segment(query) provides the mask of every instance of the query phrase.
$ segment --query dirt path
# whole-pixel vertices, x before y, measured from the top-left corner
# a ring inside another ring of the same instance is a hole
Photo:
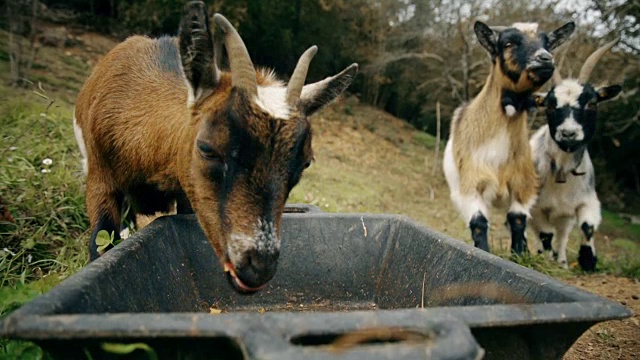
[[[616,359],[640,359],[640,282],[626,278],[595,274],[597,275],[581,275],[564,281],[571,285],[621,303],[627,306],[634,312],[634,316],[628,319],[606,322],[594,326],[586,332],[574,345],[565,356],[565,360]]]

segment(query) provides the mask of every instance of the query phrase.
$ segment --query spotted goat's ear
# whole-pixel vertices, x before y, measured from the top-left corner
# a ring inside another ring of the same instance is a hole
[[[605,86],[601,87],[596,90],[598,98],[598,102],[600,102],[608,100],[613,98],[619,94],[623,88],[619,85],[612,85],[610,86]]]

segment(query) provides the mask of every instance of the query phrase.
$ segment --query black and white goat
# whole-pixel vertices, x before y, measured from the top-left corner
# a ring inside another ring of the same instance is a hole
[[[553,72],[554,87],[546,94],[536,96],[539,104],[545,106],[548,124],[540,128],[530,140],[534,162],[540,179],[541,186],[537,202],[531,211],[530,227],[539,239],[541,246],[539,253],[548,252],[552,256],[552,240],[555,234],[559,242],[557,261],[567,269],[566,249],[570,231],[577,221],[584,234],[585,240],[580,249],[578,261],[583,270],[594,271],[597,261],[593,235],[601,221],[600,203],[595,190],[595,172],[587,148],[595,132],[597,103],[614,98],[621,90],[621,86],[615,85],[596,88],[587,82],[592,70],[604,53],[614,46],[617,40],[603,46],[590,55],[582,67],[578,79],[562,79],[558,71]]]

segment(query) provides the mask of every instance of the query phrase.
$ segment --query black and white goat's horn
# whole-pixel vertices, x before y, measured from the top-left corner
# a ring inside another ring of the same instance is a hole
[[[588,80],[595,66],[603,55],[609,50],[618,42],[620,38],[616,38],[616,39],[606,44],[599,48],[595,51],[587,58],[580,71],[578,79],[579,83],[586,83]]]

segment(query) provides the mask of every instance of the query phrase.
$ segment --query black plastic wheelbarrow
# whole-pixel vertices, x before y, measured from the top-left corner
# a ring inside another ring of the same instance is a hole
[[[152,348],[160,358],[289,359],[478,359],[484,354],[488,359],[559,359],[582,333],[598,322],[631,316],[630,311],[621,305],[561,283],[544,275],[499,258],[421,226],[403,216],[386,215],[321,213],[313,206],[292,206],[284,217],[282,225],[282,245],[277,274],[264,290],[250,296],[239,295],[228,285],[219,262],[193,216],[172,216],[159,219],[47,293],[27,304],[6,318],[0,326],[0,335],[35,341],[53,355],[62,358],[108,358],[116,356],[104,351],[104,344],[143,343]],[[137,351],[132,354],[145,359],[145,352]],[[210,314],[210,308],[221,310],[221,314]]]

